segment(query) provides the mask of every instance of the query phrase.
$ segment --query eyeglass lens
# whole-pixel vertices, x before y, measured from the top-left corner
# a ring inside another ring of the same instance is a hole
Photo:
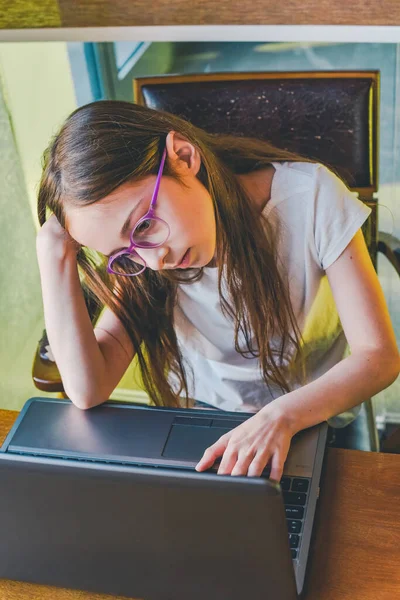
[[[169,234],[169,229],[166,223],[159,219],[148,218],[138,224],[133,233],[132,238],[133,243],[142,248],[150,248],[159,246],[165,242]],[[134,250],[130,253],[126,252],[119,255],[111,262],[110,267],[113,271],[119,274],[132,275],[140,273],[145,265],[140,256]]]

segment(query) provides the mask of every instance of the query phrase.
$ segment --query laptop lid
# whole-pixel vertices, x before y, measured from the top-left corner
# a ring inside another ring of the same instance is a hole
[[[247,414],[223,411],[159,408],[124,403],[108,402],[89,411],[83,411],[77,408],[68,400],[33,398],[27,401],[1,449],[3,452],[41,457],[58,457],[114,464],[171,467],[175,469],[193,470],[205,449],[225,432],[251,417],[252,413]],[[296,542],[295,550],[291,549],[298,593],[302,592],[314,517],[319,491],[319,484],[326,439],[326,423],[298,433],[292,440],[290,451],[286,461],[282,483],[290,542]],[[294,485],[300,483],[307,485],[307,494],[293,495]],[[302,506],[290,506],[298,501]],[[210,471],[217,471],[218,463]]]
[[[103,464],[32,456],[19,456],[1,452],[0,457],[0,577],[150,600],[213,600],[250,598],[254,600],[295,600],[297,595],[293,568],[289,553],[284,511],[278,486],[263,478],[235,477],[189,471]]]

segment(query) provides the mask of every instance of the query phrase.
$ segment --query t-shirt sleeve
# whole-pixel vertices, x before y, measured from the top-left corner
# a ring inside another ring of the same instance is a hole
[[[326,270],[337,259],[372,212],[362,201],[358,199],[356,193],[350,192],[344,183],[331,171],[323,165],[318,165],[316,170],[315,193],[313,206],[314,210],[314,236],[316,255],[322,269]]]

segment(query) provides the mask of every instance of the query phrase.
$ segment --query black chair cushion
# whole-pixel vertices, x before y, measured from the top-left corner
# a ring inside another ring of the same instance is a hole
[[[290,150],[332,166],[350,187],[361,188],[375,185],[371,163],[372,147],[371,92],[376,80],[370,76],[350,78],[338,75],[323,78],[303,77],[291,79],[285,78],[217,80],[215,75],[210,74],[210,81],[183,81],[179,83],[168,83],[168,75],[163,83],[159,77],[157,83],[143,83],[141,89],[145,104],[150,107],[167,111],[182,117],[212,133],[226,133],[250,136],[268,140],[278,147]]]

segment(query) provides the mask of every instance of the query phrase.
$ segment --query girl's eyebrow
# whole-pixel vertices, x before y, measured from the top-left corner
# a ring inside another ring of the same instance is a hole
[[[126,220],[123,225],[121,230],[120,235],[123,236],[127,233],[130,228],[130,225],[132,216],[137,210],[140,206],[144,198],[140,198],[136,205],[133,208],[130,212]],[[109,253],[108,257],[117,252],[122,248],[118,248],[120,249],[116,249]]]
[[[130,212],[121,230],[121,236],[125,235],[130,228],[130,224],[132,216],[136,211],[139,207],[143,200],[143,198],[140,198],[136,205],[134,207]]]

